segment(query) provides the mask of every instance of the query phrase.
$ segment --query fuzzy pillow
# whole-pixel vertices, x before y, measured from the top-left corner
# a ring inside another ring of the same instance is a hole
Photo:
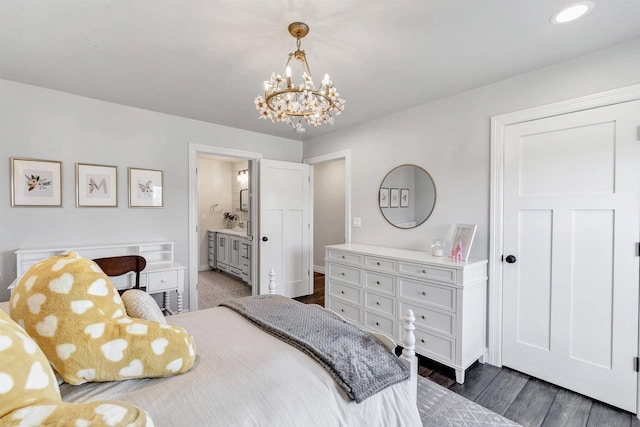
[[[165,318],[161,310],[153,298],[147,293],[138,289],[132,289],[123,293],[122,298],[126,311],[127,315],[133,318],[143,319],[165,324],[167,323]]]
[[[81,257],[73,251],[44,260],[32,266],[19,281],[12,293],[10,303],[11,317],[26,330],[38,344],[51,364],[67,383],[80,384],[90,381],[109,381],[135,378],[168,376],[186,372],[192,367],[195,359],[195,347],[191,336],[182,328],[127,316],[122,300],[111,281],[93,261]]]
[[[82,404],[62,403],[59,391],[54,374],[45,356],[34,341],[4,312],[0,311],[0,374],[0,426],[51,426],[55,425],[94,426],[154,426],[145,411],[123,402],[109,401],[101,401]]]

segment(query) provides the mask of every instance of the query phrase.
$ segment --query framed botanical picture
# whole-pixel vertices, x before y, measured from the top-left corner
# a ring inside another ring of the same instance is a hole
[[[62,187],[61,183],[62,173],[61,174],[62,162],[58,161],[18,158],[10,158],[11,178],[11,206],[56,207],[62,207]]]
[[[457,224],[455,230],[451,246],[451,258],[456,261],[468,261],[470,250],[476,233],[477,225],[465,224]]]
[[[163,170],[135,168],[129,166],[128,171],[129,201],[129,207],[163,207]]]
[[[76,207],[117,207],[117,166],[112,166],[90,164],[76,163]]]
[[[389,188],[383,188],[381,187],[379,191],[379,207],[381,208],[385,208],[389,207]]]
[[[391,208],[395,208],[399,207],[399,189],[397,188],[391,188],[390,191],[390,206]]]
[[[401,189],[400,192],[400,207],[409,207],[409,189]]]

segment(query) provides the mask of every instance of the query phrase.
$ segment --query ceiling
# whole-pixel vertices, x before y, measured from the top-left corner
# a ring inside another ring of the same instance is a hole
[[[572,1],[544,0],[212,0],[0,0],[0,78],[26,83],[121,104],[292,139],[308,139],[330,132],[622,43],[640,37],[640,0],[596,0],[596,8],[581,20],[563,25],[552,25],[549,20],[556,11]],[[253,100],[273,71],[280,73],[289,52],[295,51],[295,40],[287,32],[288,23],[300,20],[310,25],[310,33],[301,43],[317,82],[328,72],[343,98],[347,100],[346,109],[333,126],[326,124],[300,135],[287,125],[258,119]]]

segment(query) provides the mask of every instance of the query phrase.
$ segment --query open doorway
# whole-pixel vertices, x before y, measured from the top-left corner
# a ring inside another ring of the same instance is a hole
[[[350,150],[305,159],[304,162],[312,165],[311,172],[313,187],[313,215],[312,219],[314,235],[313,256],[314,290],[312,302],[323,305],[324,301],[325,246],[334,244],[349,243],[351,238],[350,218],[351,214],[350,203]]]
[[[199,293],[201,273],[211,272],[217,274],[215,280],[203,276],[203,282],[216,285],[223,291],[225,286],[231,284],[231,293],[236,296],[238,289],[250,294],[255,294],[254,278],[257,267],[257,250],[254,240],[255,229],[256,195],[251,193],[257,188],[255,179],[256,161],[263,156],[257,153],[196,144],[189,144],[189,222],[190,226],[189,241],[189,309],[194,311],[200,308]],[[209,301],[206,305],[218,305],[216,301]],[[210,300],[216,296],[209,292]]]
[[[198,307],[202,309],[214,307],[229,297],[251,296],[253,280],[251,273],[251,242],[249,192],[249,160],[203,153],[198,153],[197,158],[198,202]]]

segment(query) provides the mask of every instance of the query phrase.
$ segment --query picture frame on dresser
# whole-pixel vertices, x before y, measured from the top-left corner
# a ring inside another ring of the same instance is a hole
[[[14,158],[10,158],[11,180],[10,186],[11,192],[11,207],[62,207],[62,161],[45,160],[25,158]]]
[[[129,202],[129,207],[154,207],[156,208],[163,207],[163,171],[156,169],[149,169],[129,167],[128,172]]]
[[[467,262],[469,258],[469,255],[477,229],[477,225],[473,224],[456,224],[456,225],[452,241],[451,240],[450,256],[453,260],[459,257],[455,255],[458,249],[458,245],[460,245],[459,261]]]
[[[76,207],[117,207],[117,166],[112,166],[81,163],[76,163]]]

